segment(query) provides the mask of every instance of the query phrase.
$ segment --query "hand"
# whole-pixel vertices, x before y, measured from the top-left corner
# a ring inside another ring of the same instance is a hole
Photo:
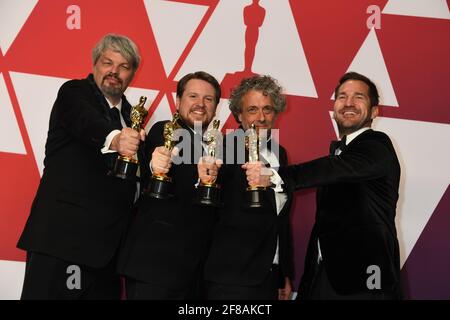
[[[139,146],[140,140],[145,140],[145,131],[143,130],[139,132],[127,127],[122,129],[120,133],[115,136],[111,142],[110,149],[118,152],[121,156],[131,157],[135,155],[137,151]],[[143,131],[143,135],[142,135],[142,131]]]
[[[285,287],[280,289],[278,289],[278,300],[289,300],[292,292],[292,287],[290,279],[287,277],[285,277]]]
[[[168,173],[172,164],[172,160],[171,158],[172,152],[164,146],[160,146],[160,147],[155,148],[152,154],[151,165],[152,172],[156,174],[164,174]]]
[[[216,159],[208,156],[209,157],[201,157],[198,164],[197,168],[200,181],[204,184],[212,183],[216,181],[219,170],[222,164],[222,162],[220,159]]]
[[[256,161],[258,162],[245,163],[242,167],[246,172],[247,179],[249,186],[256,187],[267,187],[271,185],[270,178],[273,174],[271,170],[264,165],[261,161]]]
[[[146,131],[143,129],[141,129],[139,133],[140,139],[140,140],[144,142],[146,138]]]

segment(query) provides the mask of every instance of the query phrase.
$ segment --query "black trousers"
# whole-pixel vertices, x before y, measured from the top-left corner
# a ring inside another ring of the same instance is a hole
[[[111,262],[104,268],[98,269],[69,262],[43,254],[32,252],[28,252],[27,257],[24,281],[21,298],[23,300],[116,300],[121,298],[121,282],[120,278],[114,271],[115,260]]]
[[[280,273],[278,265],[272,265],[265,279],[261,284],[253,286],[244,286],[224,284],[207,281],[205,284],[205,295],[208,300],[278,300],[278,290],[281,284]]]
[[[326,271],[323,264],[317,264],[315,272],[315,276],[313,280],[311,286],[310,294],[299,299],[316,300],[393,300],[398,299],[393,292],[387,292],[378,290],[368,291],[352,294],[347,294],[345,295],[337,293],[329,281]]]

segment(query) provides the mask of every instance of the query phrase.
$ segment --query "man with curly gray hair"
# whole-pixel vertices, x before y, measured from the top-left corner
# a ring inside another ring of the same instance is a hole
[[[282,93],[282,88],[275,79],[267,75],[259,76],[243,79],[238,87],[234,89],[231,95],[229,103],[229,107],[236,121],[242,125],[245,131],[249,128],[252,123],[256,121],[255,125],[258,127],[272,127],[279,113],[284,111],[286,107],[286,97]],[[262,113],[258,114],[258,109],[254,106],[247,109],[243,109],[244,101],[244,97],[256,94],[257,96],[264,97],[272,102],[262,108]]]
[[[218,221],[214,230],[210,249],[205,268],[205,294],[207,299],[246,299],[265,300],[288,299],[291,292],[291,280],[293,276],[293,261],[289,219],[291,195],[284,190],[281,181],[272,181],[273,187],[263,192],[268,205],[260,208],[243,208],[246,187],[257,185],[241,166],[239,147],[245,138],[245,132],[254,124],[260,133],[266,130],[268,143],[260,146],[260,160],[272,169],[288,163],[285,149],[272,139],[272,129],[278,116],[286,107],[286,99],[279,84],[271,76],[258,76],[242,79],[239,86],[233,90],[230,100],[230,109],[236,119],[240,124],[240,128],[233,133],[226,136],[226,149],[232,148],[235,152],[227,150],[223,166],[218,171],[217,165],[200,162],[198,168],[200,180],[204,183],[209,181],[214,174],[219,171],[217,181],[222,187],[223,207],[218,210]],[[245,151],[245,158],[248,158],[248,151]],[[276,148],[280,152],[272,152]]]

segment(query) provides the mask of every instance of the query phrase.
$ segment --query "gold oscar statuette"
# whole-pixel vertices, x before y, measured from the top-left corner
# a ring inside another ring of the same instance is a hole
[[[136,154],[130,157],[119,155],[116,161],[113,171],[113,175],[122,179],[135,180],[139,166],[139,162]],[[140,132],[142,128],[148,112],[144,107],[147,99],[145,96],[141,96],[140,100],[138,105],[132,107],[130,116],[131,120],[131,128],[136,131]]]
[[[200,182],[197,187],[196,203],[199,204],[208,206],[221,207],[220,192],[220,186],[215,180],[207,183]],[[215,161],[221,147],[222,143],[222,135],[219,129],[220,124],[220,120],[216,119],[212,123],[212,128],[208,129],[203,136],[203,141],[206,146],[206,153],[211,161]]]
[[[143,190],[145,194],[151,197],[159,199],[167,199],[173,196],[172,187],[172,178],[166,174],[162,173],[154,173],[151,178],[147,189]],[[178,121],[180,118],[178,111],[173,116],[172,120],[166,123],[165,122],[163,133],[164,141],[164,145],[168,150],[172,151],[176,144],[178,139],[176,138],[175,131],[181,128],[181,126]]]
[[[250,185],[246,188],[244,206],[247,208],[260,208],[265,206],[265,200],[264,195],[268,187],[260,186],[250,186]],[[251,162],[257,162],[260,160],[259,157],[260,141],[259,134],[254,124],[253,123],[246,133],[246,147],[248,151],[248,160],[251,164]]]

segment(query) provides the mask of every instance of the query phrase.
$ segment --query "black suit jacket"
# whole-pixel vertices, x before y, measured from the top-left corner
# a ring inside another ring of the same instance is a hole
[[[281,212],[277,215],[274,192],[270,188],[266,193],[267,207],[247,209],[243,208],[245,191],[248,186],[245,171],[241,168],[241,164],[226,164],[231,162],[225,157],[225,163],[220,170],[219,179],[222,188],[224,206],[218,210],[218,220],[214,230],[211,246],[205,269],[205,279],[213,282],[231,285],[251,286],[261,284],[266,277],[272,265],[276,249],[277,237],[279,237],[279,263],[282,277],[293,277],[293,263],[290,220],[291,193],[287,193],[288,198]],[[284,148],[279,146],[279,161],[281,165],[287,165],[287,156]],[[236,157],[232,157],[233,163],[237,163]],[[229,139],[233,135],[228,135],[225,140]],[[233,155],[237,155],[236,148]]]
[[[305,270],[300,285],[299,296],[307,297],[316,270],[318,249],[317,240],[319,238],[324,268],[334,289],[340,294],[364,292],[368,290],[366,282],[373,271],[368,272],[367,268],[372,265],[379,266],[381,274],[381,290],[396,292],[399,288],[399,275],[400,271],[399,250],[395,224],[395,217],[400,175],[400,166],[393,146],[388,136],[381,132],[367,130],[356,137],[339,156],[332,155],[301,164],[281,168],[280,173],[290,184],[293,189],[318,187],[316,221],[312,231],[305,262]]]
[[[132,223],[119,257],[118,272],[127,276],[148,283],[167,286],[174,288],[187,288],[200,274],[205,257],[213,224],[215,219],[214,212],[211,208],[195,205],[194,201],[196,189],[195,185],[198,181],[197,165],[198,159],[201,155],[201,136],[193,134],[192,130],[183,125],[185,135],[180,140],[185,148],[180,151],[180,156],[186,156],[190,151],[190,163],[173,164],[168,174],[173,179],[174,197],[167,200],[155,199],[142,195],[138,205],[138,212]],[[150,156],[156,147],[164,145],[163,131],[166,121],[155,123],[148,134],[146,155]],[[147,178],[142,184],[146,186],[150,175],[148,165],[143,169],[143,176]],[[198,140],[194,151],[194,139]]]
[[[30,215],[18,243],[18,247],[25,250],[47,254],[72,262],[95,267],[105,266],[115,254],[127,225],[137,184],[107,175],[111,165],[109,160],[112,155],[104,155],[100,151],[107,135],[115,128],[109,116],[109,106],[90,75],[87,79],[67,81],[60,89],[51,113],[46,147],[45,168],[32,206]],[[131,106],[123,96],[122,111],[125,121],[129,122]],[[115,152],[112,157],[118,157]]]

